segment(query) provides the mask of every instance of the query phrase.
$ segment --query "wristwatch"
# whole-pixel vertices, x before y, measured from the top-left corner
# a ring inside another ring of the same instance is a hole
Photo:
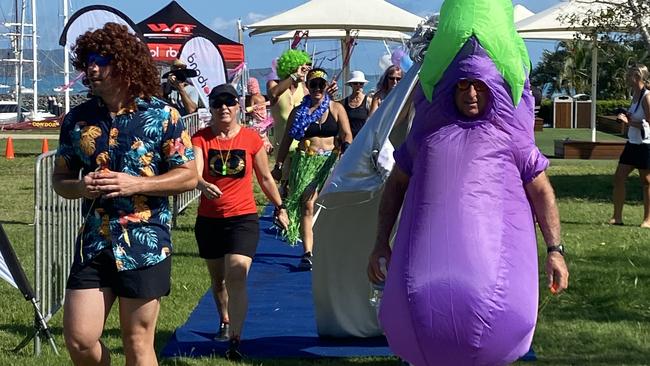
[[[564,247],[563,244],[559,244],[555,245],[552,245],[547,247],[547,254],[553,252],[557,252],[563,256],[565,255]]]
[[[281,210],[283,209],[286,210],[287,208],[285,203],[284,202],[282,203],[278,206],[275,207],[275,211],[276,213]]]
[[[298,82],[299,80],[299,76],[295,73],[291,73],[293,74],[290,74],[291,79],[295,82]]]

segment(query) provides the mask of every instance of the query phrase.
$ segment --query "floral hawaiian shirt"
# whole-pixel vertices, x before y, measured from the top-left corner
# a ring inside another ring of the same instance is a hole
[[[104,169],[145,177],[158,175],[194,159],[191,140],[178,111],[159,99],[153,98],[149,101],[137,98],[132,108],[121,110],[114,119],[99,98],[94,98],[74,108],[67,115],[61,127],[59,145],[56,155],[56,164],[85,175],[93,171]],[[134,195],[129,197],[84,199],[82,206],[84,221],[77,240],[72,272],[78,270],[83,263],[93,258],[105,248],[112,247],[118,271],[136,269],[157,264],[171,254],[170,222],[171,216],[167,197],[157,197],[145,195]]]

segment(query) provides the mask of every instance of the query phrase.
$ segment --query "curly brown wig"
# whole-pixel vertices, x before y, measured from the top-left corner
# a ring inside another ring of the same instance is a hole
[[[77,38],[76,42],[72,49],[73,55],[72,63],[76,70],[84,72],[87,70],[87,61],[90,54],[95,53],[105,56],[112,56],[111,65],[114,73],[128,85],[129,98],[140,97],[149,100],[152,96],[161,96],[160,77],[146,43],[128,31],[126,26],[115,23],[106,23],[103,28],[87,32]]]

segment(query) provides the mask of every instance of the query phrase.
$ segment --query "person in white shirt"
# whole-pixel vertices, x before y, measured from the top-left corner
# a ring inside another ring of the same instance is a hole
[[[628,125],[628,141],[621,156],[615,173],[613,195],[614,211],[609,223],[613,225],[623,225],[622,213],[625,197],[625,181],[629,174],[635,169],[639,170],[643,194],[644,210],[644,216],[640,227],[650,228],[650,123],[650,91],[645,88],[650,75],[648,68],[640,63],[629,68],[626,76],[626,80],[633,93],[632,103],[626,112],[616,115],[619,121]]]

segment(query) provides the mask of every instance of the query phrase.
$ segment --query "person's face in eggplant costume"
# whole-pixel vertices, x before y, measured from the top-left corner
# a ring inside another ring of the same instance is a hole
[[[485,111],[489,95],[489,90],[487,85],[483,82],[479,80],[461,79],[457,83],[455,89],[455,103],[459,112],[465,116],[472,118],[481,116]]]

